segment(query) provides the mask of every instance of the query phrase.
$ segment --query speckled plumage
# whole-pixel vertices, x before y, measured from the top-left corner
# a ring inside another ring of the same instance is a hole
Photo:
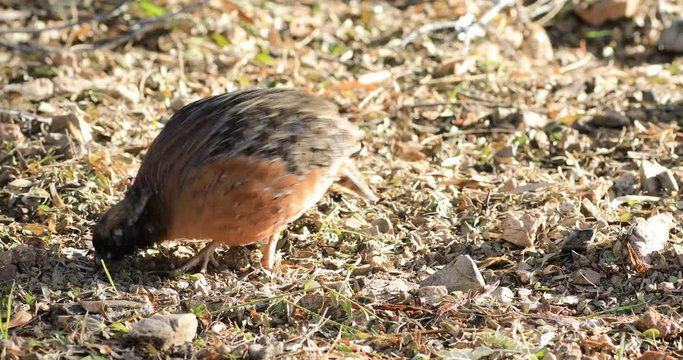
[[[279,230],[315,204],[339,176],[348,177],[363,196],[372,199],[376,198],[359,177],[349,157],[359,146],[359,129],[341,117],[333,104],[302,92],[286,89],[258,89],[213,96],[187,105],[173,116],[151,146],[134,182],[123,200],[105,214],[94,230],[93,241],[97,254],[102,257],[116,259],[163,240],[184,239],[210,239],[214,241],[199,256],[204,270],[214,248],[219,244],[244,245],[268,239],[264,256],[264,266],[271,267]],[[182,269],[194,267],[199,260],[194,259]]]

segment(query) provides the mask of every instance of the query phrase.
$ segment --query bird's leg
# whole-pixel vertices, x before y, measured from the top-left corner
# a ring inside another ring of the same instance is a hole
[[[181,267],[175,271],[176,274],[185,273],[201,264],[200,271],[201,273],[205,273],[209,262],[216,267],[220,266],[218,262],[214,257],[215,249],[220,246],[220,242],[214,240],[205,246],[199,253],[194,256]]]
[[[351,159],[346,159],[342,164],[340,169],[339,174],[344,180],[348,180],[350,186],[345,186],[346,188],[363,197],[373,202],[375,202],[379,200],[372,190],[368,187],[359,171],[354,164]]]
[[[262,248],[262,252],[263,256],[261,261],[263,268],[268,270],[272,270],[275,260],[277,245],[278,241],[280,237],[280,228],[273,235],[269,237],[268,241],[266,243]]]

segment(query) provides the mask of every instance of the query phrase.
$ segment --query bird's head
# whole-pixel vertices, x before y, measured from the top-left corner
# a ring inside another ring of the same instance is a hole
[[[127,194],[125,198],[104,213],[93,229],[93,243],[98,259],[118,260],[140,249],[146,248],[152,245],[163,235],[162,220],[159,216],[157,204],[154,204],[154,199],[149,193],[141,191],[134,186]]]

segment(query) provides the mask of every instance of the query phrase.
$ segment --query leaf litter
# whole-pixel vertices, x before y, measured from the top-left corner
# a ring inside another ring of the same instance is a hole
[[[657,37],[681,13],[673,1],[648,2],[634,11],[602,13],[596,8],[623,9],[618,1],[596,4],[541,1],[520,3],[467,0],[359,2],[151,1],[130,1],[63,4],[9,1],[0,6],[0,140],[0,353],[3,357],[118,358],[180,357],[185,358],[486,358],[683,358],[680,339],[683,251],[682,237],[683,113],[681,58],[656,49]],[[272,274],[258,269],[258,251],[237,248],[218,252],[223,267],[209,273],[171,277],[165,273],[197,250],[189,243],[163,245],[102,269],[92,254],[91,229],[99,214],[118,200],[131,181],[149,145],[174,110],[195,99],[240,88],[294,86],[330,99],[365,131],[364,146],[356,157],[366,178],[382,199],[372,207],[336,188],[285,232],[279,250],[282,262]],[[195,328],[174,331],[175,316]],[[164,331],[149,330],[156,321]]]

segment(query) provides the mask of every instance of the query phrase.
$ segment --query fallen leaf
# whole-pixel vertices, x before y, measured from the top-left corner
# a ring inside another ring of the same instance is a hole
[[[32,314],[26,311],[18,311],[11,316],[10,320],[6,325],[8,329],[10,329],[24,326],[31,322],[32,318]]]

